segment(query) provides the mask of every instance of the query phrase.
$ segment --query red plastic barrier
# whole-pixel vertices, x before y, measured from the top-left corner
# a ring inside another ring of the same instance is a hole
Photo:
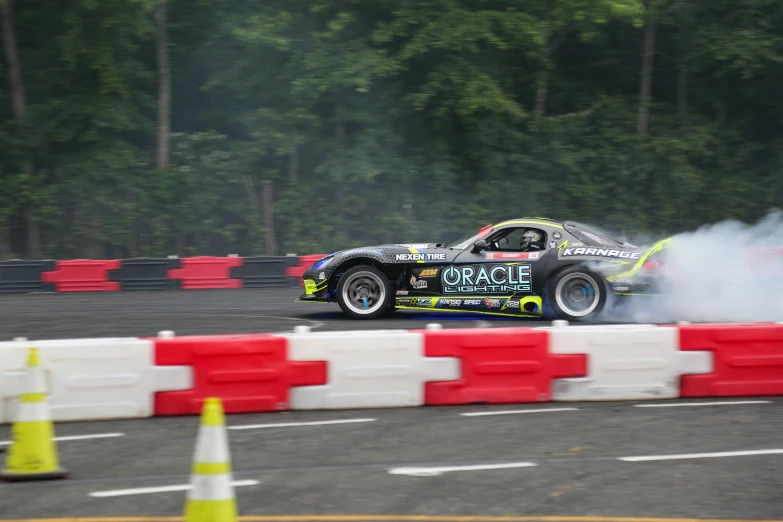
[[[714,353],[714,373],[699,375],[686,375],[681,378],[681,396],[686,397],[713,397],[768,396],[783,395],[783,325],[771,323],[728,323],[724,324],[702,324],[680,325],[680,350],[710,351]]]
[[[185,258],[181,260],[181,268],[168,270],[168,279],[181,280],[181,289],[233,289],[242,287],[242,279],[231,279],[231,268],[241,267],[243,263],[242,257],[216,257],[202,256],[200,257]]]
[[[42,282],[55,284],[55,292],[111,292],[120,290],[121,283],[109,281],[109,270],[119,270],[121,266],[121,260],[68,260],[55,262],[55,271],[42,273]]]
[[[444,405],[480,403],[517,403],[546,402],[551,400],[551,382],[553,378],[586,377],[587,355],[553,355],[548,352],[548,335],[546,331],[527,328],[498,328],[496,329],[466,330],[460,329],[422,332],[425,336],[425,355],[431,357],[457,357],[461,359],[462,378],[457,381],[426,383],[425,388],[425,404]]]
[[[289,406],[289,389],[294,386],[326,384],[326,362],[291,362],[287,360],[287,339],[265,334],[194,336],[169,339],[155,339],[155,365],[188,365],[194,368],[194,389],[182,391],[158,392],[155,398],[155,415],[198,415],[206,397],[215,396],[222,398],[226,413],[249,413],[288,410]]]
[[[290,267],[286,268],[286,276],[289,277],[300,278],[299,286],[305,286],[301,278],[305,271],[317,261],[325,256],[327,254],[316,254],[312,255],[299,256],[299,265],[295,267]]]

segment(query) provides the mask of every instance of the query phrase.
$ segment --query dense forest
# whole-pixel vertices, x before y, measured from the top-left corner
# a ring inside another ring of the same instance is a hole
[[[3,56],[0,89],[0,258],[110,258],[142,256],[311,253],[389,241],[448,241],[487,223],[520,216],[544,216],[588,222],[620,233],[668,234],[724,219],[755,220],[783,202],[783,3],[771,0],[132,0],[120,2],[39,0],[35,2],[0,0]]]

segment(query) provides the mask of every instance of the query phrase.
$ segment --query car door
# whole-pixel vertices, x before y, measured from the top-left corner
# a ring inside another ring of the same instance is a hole
[[[527,226],[515,226],[498,230],[486,238],[487,248],[477,251],[468,248],[458,256],[453,263],[443,269],[441,274],[442,294],[447,298],[451,296],[476,298],[497,296],[506,297],[535,294],[536,287],[535,283],[541,279],[553,251],[549,231],[543,228],[534,227],[542,236],[543,250],[527,252],[520,247],[520,240],[524,231],[532,228]]]

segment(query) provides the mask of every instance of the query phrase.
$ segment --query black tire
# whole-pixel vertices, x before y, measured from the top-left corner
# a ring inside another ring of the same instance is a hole
[[[347,316],[356,319],[375,319],[388,313],[389,307],[395,304],[395,291],[392,284],[383,272],[372,266],[360,265],[350,269],[343,274],[337,285],[337,300],[340,307]],[[366,297],[366,309],[363,301],[362,297]]]
[[[558,318],[574,322],[588,322],[596,319],[602,312],[607,302],[608,288],[601,276],[584,267],[578,266],[571,266],[558,272],[548,281],[547,296],[549,305],[554,313]]]

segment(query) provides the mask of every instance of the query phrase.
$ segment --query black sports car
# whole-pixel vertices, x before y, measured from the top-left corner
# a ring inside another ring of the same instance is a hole
[[[522,218],[484,227],[476,233],[450,243],[412,244],[391,244],[350,249],[331,254],[314,263],[303,275],[305,291],[296,301],[329,303],[337,302],[344,312],[353,318],[370,319],[400,309],[448,312],[467,312],[519,317],[549,317],[577,321],[591,321],[601,313],[609,296],[652,295],[661,292],[660,259],[662,251],[669,246],[670,239],[663,239],[647,250],[620,241],[575,222],[536,218]]]

